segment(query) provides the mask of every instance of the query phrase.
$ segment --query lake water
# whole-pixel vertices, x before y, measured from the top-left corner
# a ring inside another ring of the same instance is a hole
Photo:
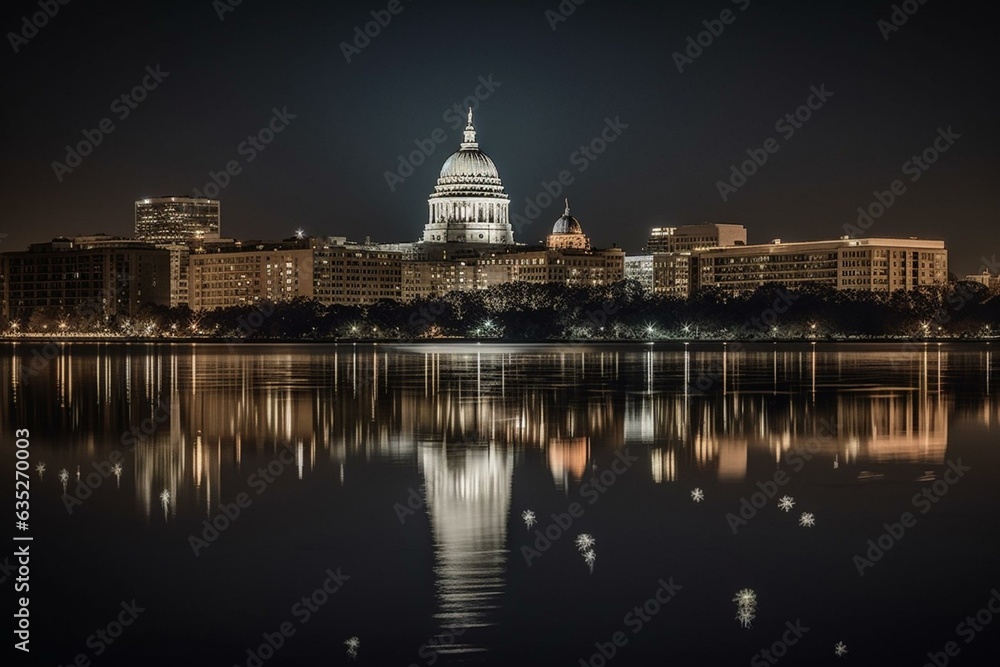
[[[307,664],[682,665],[775,664],[787,664],[922,665],[953,640],[954,665],[988,664],[1000,645],[1000,616],[974,630],[960,622],[985,608],[1000,584],[1000,405],[996,357],[988,344],[518,345],[63,345],[49,363],[35,360],[40,343],[5,344],[1,364],[5,479],[13,479],[14,429],[31,431],[31,664],[70,665],[81,654],[95,665],[303,665]],[[757,606],[749,628],[740,626],[734,595],[746,587],[756,592]],[[595,537],[592,568],[573,542],[581,532]],[[348,655],[345,640],[360,639],[356,660]],[[795,500],[788,513],[777,506],[786,494]],[[538,518],[530,529],[521,518],[527,509]],[[815,526],[799,526],[804,511],[813,515]],[[848,647],[843,659],[833,655],[837,641]],[[10,575],[2,587],[15,598]]]

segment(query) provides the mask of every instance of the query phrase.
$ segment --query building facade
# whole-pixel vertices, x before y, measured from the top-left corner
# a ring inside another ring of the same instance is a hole
[[[314,298],[314,256],[311,248],[281,243],[277,244],[261,244],[245,249],[241,245],[231,249],[219,249],[214,252],[195,253],[190,256],[189,281],[189,304],[192,310],[207,310],[269,302],[274,303],[292,300],[299,297]]]
[[[838,290],[852,289],[887,292],[948,284],[948,256],[943,241],[929,240],[880,238],[852,239],[844,237],[836,240],[784,243],[779,240],[768,244],[711,248],[692,252],[691,278],[693,287],[716,287],[731,293],[748,291],[769,283],[779,283],[792,288],[813,284],[826,285]]]
[[[121,316],[134,316],[147,305],[169,305],[169,253],[148,244],[125,240],[118,242],[103,236],[95,245],[77,245],[73,240],[62,238],[45,243],[31,245],[27,251],[3,253],[0,257],[0,273],[3,292],[3,314],[6,319],[18,320],[41,308],[58,310],[68,315],[106,319]]]
[[[313,265],[314,297],[325,305],[339,304],[344,305],[368,305],[385,299],[398,300],[402,298],[403,270],[404,261],[400,252],[385,251],[347,243],[345,239],[337,238],[323,242],[313,241]]]
[[[652,229],[646,247],[646,252],[650,254],[655,253],[688,252],[708,248],[747,245],[747,232],[744,225],[724,223],[702,223],[704,224],[687,225],[672,227],[657,227]]]
[[[180,196],[163,196],[165,197],[148,198],[135,201],[135,237],[140,240],[158,244],[188,243],[199,240],[219,237],[221,230],[220,204],[218,200]]]
[[[170,253],[170,306],[175,307],[189,305],[189,262],[192,249],[200,248],[207,242],[219,241],[221,229],[221,206],[218,200],[190,197],[166,196],[135,201],[135,235],[137,239],[154,243]]]

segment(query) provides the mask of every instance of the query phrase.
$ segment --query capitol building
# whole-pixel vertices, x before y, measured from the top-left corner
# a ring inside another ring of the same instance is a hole
[[[425,243],[477,243],[509,245],[514,244],[513,233],[509,220],[509,199],[504,189],[496,166],[491,158],[479,149],[471,108],[461,148],[446,160],[429,201],[429,221],[425,227],[423,239]]]
[[[545,228],[534,230],[545,238],[532,244],[516,241],[510,220],[510,201],[496,163],[480,148],[471,108],[461,144],[445,161],[428,200],[427,219],[420,240],[398,243],[353,242],[345,236],[308,237],[304,233],[283,241],[242,241],[220,237],[220,202],[187,197],[145,198],[136,202],[135,239],[97,235],[54,239],[22,251],[0,253],[0,284],[4,318],[25,317],[39,307],[67,307],[99,301],[106,293],[122,291],[113,281],[113,267],[128,267],[129,275],[142,275],[148,284],[134,295],[121,294],[114,307],[131,316],[148,303],[203,310],[306,298],[327,305],[365,306],[383,300],[405,301],[436,297],[455,291],[476,291],[511,282],[599,287],[630,279],[651,293],[684,298],[701,287],[713,287],[735,295],[773,282],[795,287],[820,283],[834,288],[892,292],[947,283],[947,252],[942,241],[885,238],[837,239],[750,245],[742,224],[710,223],[654,228],[643,253],[627,257],[622,248],[594,249],[579,219],[571,213],[569,200],[547,234]],[[54,282],[36,280],[38,275],[81,276]],[[67,273],[66,266],[90,266],[88,275]]]

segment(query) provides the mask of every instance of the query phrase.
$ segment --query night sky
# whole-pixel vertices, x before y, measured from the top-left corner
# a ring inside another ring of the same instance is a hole
[[[95,3],[72,0],[14,52],[9,33],[23,30],[22,17],[39,12],[37,1],[4,4],[5,138],[2,153],[3,250],[17,250],[54,236],[90,233],[131,234],[135,198],[194,192],[233,159],[242,170],[221,193],[223,235],[242,239],[285,238],[301,227],[311,234],[388,241],[417,240],[426,221],[426,203],[444,159],[459,146],[462,129],[448,110],[476,92],[480,77],[500,83],[475,112],[481,147],[497,164],[516,215],[565,169],[574,177],[565,194],[595,245],[640,249],[651,226],[715,221],[745,224],[752,242],[833,238],[897,178],[907,189],[865,235],[944,238],[951,251],[951,270],[959,275],[980,270],[984,257],[998,256],[996,164],[999,146],[992,96],[996,75],[995,28],[978,2],[909,2],[918,10],[885,41],[877,23],[894,12],[890,2],[766,2],[758,0],[640,4],[587,0],[553,30],[544,12],[558,9],[559,2],[401,2],[402,10],[348,63],[340,46],[389,2],[241,2],[220,21],[216,2]],[[724,203],[716,183],[772,136],[780,149]],[[52,165],[107,117],[115,127],[80,165],[57,180]],[[423,164],[391,192],[384,175],[440,128],[448,137]],[[679,73],[672,55],[728,8],[735,19]],[[833,95],[787,140],[774,124],[823,85]],[[939,127],[961,136],[915,183],[903,164],[933,144]],[[276,107],[296,116],[250,163],[239,145],[268,124]],[[582,173],[577,149],[599,136],[609,117],[628,126]],[[125,119],[116,99],[140,83],[155,66],[169,73]],[[514,237],[523,243],[541,240],[561,213],[561,197]]]

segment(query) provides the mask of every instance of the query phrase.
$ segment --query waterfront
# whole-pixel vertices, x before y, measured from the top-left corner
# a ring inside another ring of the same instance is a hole
[[[45,461],[45,473],[32,472],[37,587],[32,596],[38,655],[50,664],[71,663],[104,617],[112,621],[120,603],[135,598],[146,611],[100,657],[101,664],[247,664],[247,652],[288,621],[294,629],[266,665],[345,660],[344,640],[360,637],[360,664],[580,664],[622,630],[628,642],[616,648],[615,664],[744,664],[781,636],[788,621],[810,628],[789,652],[790,665],[832,662],[834,643],[844,641],[853,664],[916,664],[954,638],[957,623],[983,606],[1000,580],[996,563],[1000,410],[994,354],[989,344],[837,344],[475,345],[275,345],[65,344],[47,366],[27,376],[35,343],[7,344],[0,368],[5,426],[30,430],[34,462]],[[915,515],[915,524],[860,576],[856,558],[907,510]],[[655,595],[664,580],[682,588],[636,631],[626,614]],[[779,470],[788,477],[777,494],[795,497],[794,512],[779,511],[776,497],[741,515],[742,500],[766,490]],[[340,568],[349,578],[304,620],[294,606]],[[755,589],[760,605],[751,629],[739,627],[731,598],[742,588]],[[995,625],[962,649],[966,665],[997,646]],[[582,511],[543,549],[534,531],[550,528],[576,502]],[[595,536],[597,559],[592,573],[572,543],[582,531]],[[214,538],[205,525],[234,503],[241,509]],[[123,468],[90,486],[86,478],[117,455]],[[946,482],[925,513],[913,496]],[[67,502],[57,473],[64,468],[76,502]],[[799,527],[800,510],[815,514],[816,526]],[[520,517],[528,508],[539,518],[529,530]],[[947,474],[959,462],[970,469],[957,480]],[[448,641],[448,652],[435,655],[425,646]],[[689,495],[697,486],[706,498],[696,504]]]

